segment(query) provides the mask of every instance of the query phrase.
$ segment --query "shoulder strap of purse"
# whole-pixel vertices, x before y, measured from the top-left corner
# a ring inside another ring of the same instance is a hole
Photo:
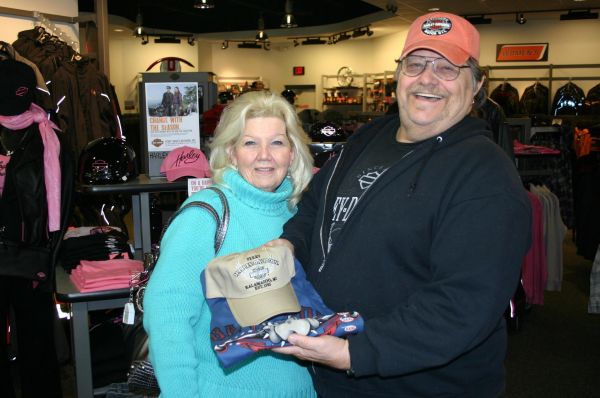
[[[215,220],[217,226],[215,234],[214,244],[215,256],[219,251],[224,241],[228,226],[229,220],[229,208],[227,199],[221,190],[215,187],[210,187],[206,189],[213,190],[218,196],[222,204],[223,210],[222,216],[219,215],[212,205],[202,201],[196,201],[190,202],[179,209],[172,215],[163,228],[159,241],[161,242],[162,238],[168,227],[174,219],[186,209],[192,207],[198,207],[206,209],[212,216]],[[160,248],[158,248],[155,258],[158,258]]]

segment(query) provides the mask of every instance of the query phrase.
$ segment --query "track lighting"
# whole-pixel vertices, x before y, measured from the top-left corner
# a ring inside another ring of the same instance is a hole
[[[491,24],[492,20],[491,18],[486,18],[483,14],[481,15],[476,15],[464,16],[464,18],[472,24],[474,25],[483,24]]]
[[[263,47],[260,44],[252,42],[247,42],[245,41],[240,43],[236,46],[239,48],[252,49],[259,49]]]
[[[145,45],[149,43],[149,37],[155,37],[154,42],[158,44],[164,43],[173,44],[177,44],[181,43],[181,38],[184,38],[190,46],[195,46],[196,38],[191,34],[176,34],[172,35],[154,32],[149,32],[145,31],[140,35],[135,35],[141,39],[141,44]]]
[[[348,39],[360,37],[366,35],[370,37],[374,34],[369,25],[350,30],[337,33],[324,37],[319,36],[297,37],[287,38],[293,40],[294,48],[300,44],[304,45],[310,45],[327,44],[331,45],[341,41],[350,40]],[[300,43],[299,40],[303,40]]]
[[[590,12],[590,8],[585,10],[570,10],[565,14],[560,15],[560,20],[572,20],[593,19],[598,19],[598,14],[599,13],[595,12],[594,13]]]
[[[355,38],[363,36],[367,33],[366,30],[359,29],[355,29],[352,34],[352,38]]]
[[[326,40],[322,39],[319,37],[314,37],[312,38],[307,38],[303,41],[300,43],[303,45],[313,45],[326,44],[327,42]]]
[[[342,41],[343,41],[347,40],[351,38],[350,34],[346,33],[348,32],[343,32],[337,36],[337,42]]]
[[[225,49],[229,48],[229,45],[231,42],[236,43],[238,48],[247,49],[263,49],[267,51],[271,50],[270,42],[266,41],[262,42],[258,41],[242,40],[224,40],[221,45],[221,49],[225,50]]]
[[[516,16],[516,23],[521,24],[521,25],[526,23],[527,21],[527,19],[525,18],[523,13],[517,13]]]
[[[165,44],[180,44],[181,42],[182,41],[178,38],[173,36],[158,36],[160,37],[154,39],[154,43]]]

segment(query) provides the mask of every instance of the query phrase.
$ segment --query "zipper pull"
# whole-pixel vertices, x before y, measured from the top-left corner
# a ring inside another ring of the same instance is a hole
[[[319,268],[318,269],[319,274],[323,269],[325,265],[325,260],[326,262],[325,258],[324,258]]]

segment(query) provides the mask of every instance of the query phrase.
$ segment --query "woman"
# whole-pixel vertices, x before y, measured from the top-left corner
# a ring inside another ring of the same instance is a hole
[[[182,107],[183,101],[182,94],[177,86],[174,88],[173,101],[173,107],[174,115],[177,116],[182,116]]]
[[[201,272],[214,255],[215,220],[203,209],[191,208],[175,218],[162,239],[161,254],[146,291],[144,301],[144,325],[149,335],[150,359],[154,366],[163,397],[204,397],[223,396],[264,397],[315,397],[309,372],[294,360],[269,352],[262,352],[231,368],[221,369],[210,342],[210,312],[204,299],[200,281]],[[307,138],[291,105],[281,96],[265,91],[257,91],[243,94],[224,110],[211,145],[210,163],[214,184],[224,192],[230,207],[230,219],[225,241],[218,255],[225,255],[254,248],[280,235],[284,223],[295,213],[297,201],[311,178],[312,160],[306,144]],[[186,201],[204,201],[211,204],[221,214],[222,206],[215,192],[205,190],[196,193]]]

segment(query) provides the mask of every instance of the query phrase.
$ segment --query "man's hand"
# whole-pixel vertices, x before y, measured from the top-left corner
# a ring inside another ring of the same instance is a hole
[[[350,369],[351,366],[348,341],[337,337],[326,335],[315,337],[304,336],[295,333],[290,335],[287,341],[294,345],[273,349],[273,351],[283,354],[289,355],[293,355],[300,359],[320,363],[333,368],[344,370]]]

